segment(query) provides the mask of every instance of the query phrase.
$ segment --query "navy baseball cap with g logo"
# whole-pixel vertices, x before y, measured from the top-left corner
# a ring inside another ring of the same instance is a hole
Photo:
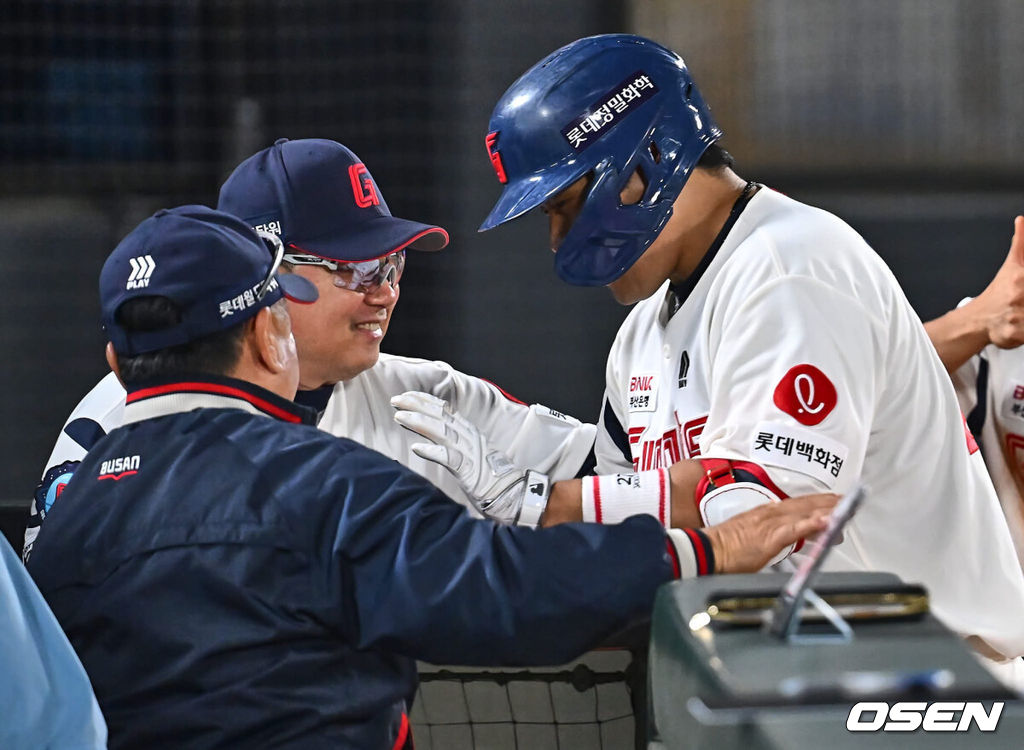
[[[189,205],[159,211],[141,223],[122,240],[106,260],[100,274],[101,317],[105,333],[119,355],[132,356],[184,344],[241,323],[285,296],[295,302],[310,303],[318,299],[315,285],[300,276],[278,271],[284,252],[282,242],[271,234],[262,236],[235,216],[200,205]],[[175,325],[148,331],[128,331],[118,322],[117,311],[128,300],[149,296],[165,296],[181,307],[181,321]]]
[[[336,141],[322,139],[280,140],[242,162],[225,181],[219,195],[218,208],[241,218],[251,226],[278,234],[288,249],[335,261],[352,262],[376,259],[407,248],[423,251],[438,251],[448,244],[448,233],[440,227],[394,217],[365,165],[352,151]]]

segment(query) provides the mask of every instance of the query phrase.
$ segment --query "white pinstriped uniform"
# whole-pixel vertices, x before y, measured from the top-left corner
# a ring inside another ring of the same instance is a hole
[[[995,487],[1016,548],[1019,562],[1024,568],[1024,501],[1021,490],[1024,486],[1024,347],[1006,350],[990,345],[979,354],[968,360],[952,377],[963,413],[972,415],[972,427],[976,418],[982,421],[977,435],[989,473]],[[985,399],[978,412],[979,398]]]
[[[649,469],[697,456],[750,461],[764,467],[770,480],[787,495],[847,490],[860,481],[869,487],[868,499],[825,564],[831,570],[886,570],[928,587],[934,612],[950,627],[965,636],[978,636],[1006,658],[1024,654],[1024,579],[1009,532],[979,453],[970,451],[953,389],[915,313],[888,268],[852,229],[832,215],[763,188],[747,204],[711,262],[677,312],[669,319],[665,289],[634,307],[619,331],[607,360],[605,408],[596,443],[599,474]]]

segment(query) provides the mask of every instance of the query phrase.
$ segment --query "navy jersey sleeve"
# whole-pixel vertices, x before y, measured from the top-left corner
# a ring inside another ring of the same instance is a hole
[[[349,452],[334,464],[324,485],[313,540],[315,554],[323,565],[323,592],[338,604],[333,616],[346,635],[358,648],[378,648],[441,663],[522,665],[565,662],[596,645],[637,618],[648,616],[657,587],[673,577],[664,531],[653,517],[637,517],[615,526],[570,524],[539,530],[504,526],[467,516],[464,509],[414,473],[374,452],[360,449]]]

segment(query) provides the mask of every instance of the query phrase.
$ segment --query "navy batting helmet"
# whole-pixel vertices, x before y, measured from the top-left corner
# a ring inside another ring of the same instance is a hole
[[[556,253],[555,270],[564,281],[577,285],[605,285],[620,277],[654,241],[672,213],[672,205],[702,154],[721,134],[680,56],[643,37],[615,34],[584,38],[557,50],[529,69],[505,92],[492,113],[485,145],[504,191],[479,231],[487,230],[532,210],[589,172],[594,177],[582,209]],[[630,176],[639,167],[647,182],[645,193],[637,204],[623,205],[619,196]]]

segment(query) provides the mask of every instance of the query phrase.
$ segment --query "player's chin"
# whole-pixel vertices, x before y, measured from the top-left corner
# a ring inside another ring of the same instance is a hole
[[[371,341],[363,340],[358,348],[359,354],[359,360],[368,361],[370,366],[376,363],[380,353],[380,346],[384,336]]]
[[[621,305],[632,305],[644,298],[627,280],[621,278],[607,285],[614,299]]]
[[[373,347],[360,347],[358,351],[348,350],[348,355],[343,363],[339,363],[340,367],[334,378],[334,382],[348,380],[375,366],[379,358],[380,352],[378,345]]]
[[[613,296],[618,303],[624,305],[631,305],[646,299],[656,293],[666,278],[666,275],[652,273],[650,264],[638,263],[630,268],[619,278],[607,285]]]

